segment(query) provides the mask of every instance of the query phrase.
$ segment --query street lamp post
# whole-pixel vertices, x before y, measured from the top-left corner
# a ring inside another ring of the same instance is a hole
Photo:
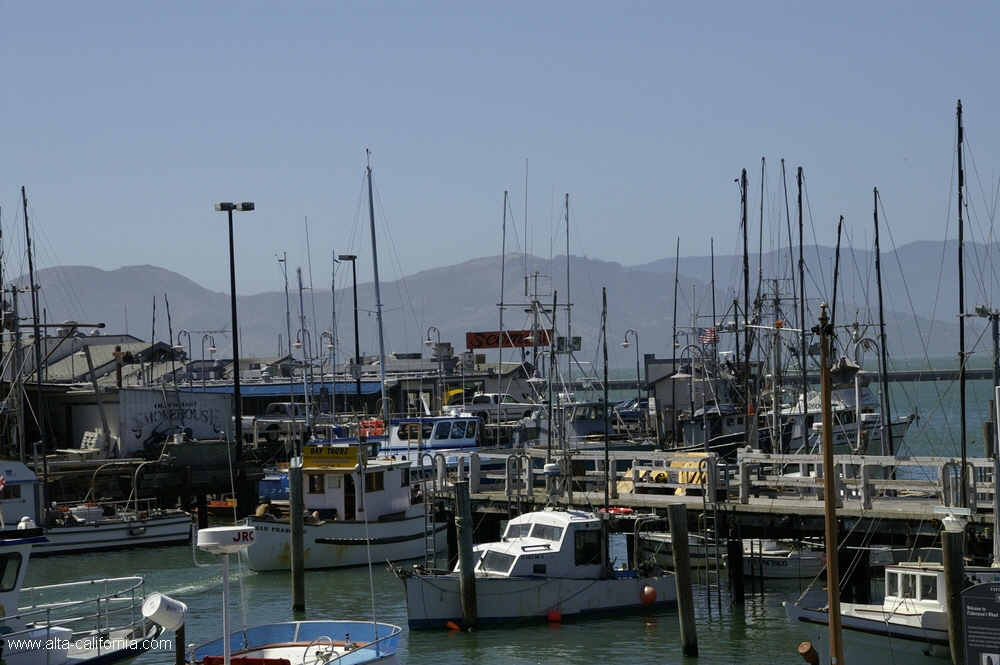
[[[353,365],[357,365],[360,361],[359,325],[358,322],[358,300],[357,296],[356,255],[339,255],[337,260],[344,261],[350,261],[352,266],[353,297],[354,309],[354,324],[355,356]],[[360,372],[357,372],[355,377],[356,381],[356,397],[359,410],[362,404],[361,397],[361,377]]]
[[[706,452],[710,452],[710,432],[708,426],[706,398],[705,391],[704,356],[702,350],[697,345],[689,344],[681,350],[680,357],[682,367],[685,352],[689,352],[690,366],[689,387],[689,396],[692,419],[694,415],[694,380],[695,376],[694,355],[696,353],[702,365],[703,378],[702,376],[701,402],[703,437],[704,445]],[[675,373],[674,378],[684,378],[681,372]]]
[[[240,361],[238,341],[239,337],[239,331],[237,315],[237,303],[235,269],[234,237],[233,230],[233,210],[244,211],[253,211],[255,207],[253,202],[244,202],[235,204],[231,202],[221,202],[215,204],[215,211],[224,211],[228,213],[229,251],[230,256],[231,298],[233,341],[233,354],[234,370],[233,374],[234,388],[234,409],[237,459],[242,457],[243,436],[242,417],[242,406],[240,386]]]
[[[177,343],[171,347],[173,351],[183,351],[187,349],[187,356],[188,364],[190,364],[192,360],[191,355],[191,338],[190,334],[185,328],[178,332]],[[187,348],[181,343],[181,335],[187,336]],[[189,385],[191,381],[189,378]],[[175,384],[176,382],[176,376],[175,378]]]
[[[621,344],[622,347],[627,349],[631,344],[628,340],[629,333],[633,334],[634,342],[636,349],[636,369],[637,391],[637,400],[636,409],[642,409],[641,398],[641,382],[639,349],[637,332],[633,329],[628,329],[625,333],[624,340]]]
[[[443,370],[441,354],[440,331],[434,326],[430,326],[427,332],[427,336],[424,342],[427,347],[432,347],[434,343],[430,337],[431,331],[435,331],[437,340],[436,352],[438,363],[438,391],[442,411],[444,404]]]
[[[208,349],[209,353],[213,355],[217,352],[217,348],[216,348],[213,335],[207,332],[203,337],[202,342],[202,354],[201,375],[203,392],[205,392],[205,386],[206,382],[205,377],[206,370],[205,361],[205,342],[211,339],[211,343]]]

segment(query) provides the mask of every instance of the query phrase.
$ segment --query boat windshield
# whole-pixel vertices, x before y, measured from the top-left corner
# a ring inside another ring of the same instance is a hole
[[[13,552],[4,555],[0,555],[0,592],[5,592],[13,590],[16,585],[19,571],[22,560],[21,553]]]
[[[535,538],[557,542],[561,540],[563,531],[562,527],[555,526],[537,523],[532,530],[531,536]]]
[[[493,551],[487,551],[481,560],[479,566],[480,571],[488,573],[492,572],[499,573],[508,573],[515,561],[515,557],[511,555]]]
[[[435,424],[429,422],[421,423],[413,422],[411,423],[404,423],[399,426],[398,431],[398,437],[404,441],[413,441],[426,440],[430,439]]]
[[[531,524],[525,523],[513,523],[508,525],[505,537],[507,540],[511,540],[526,537],[530,534]]]

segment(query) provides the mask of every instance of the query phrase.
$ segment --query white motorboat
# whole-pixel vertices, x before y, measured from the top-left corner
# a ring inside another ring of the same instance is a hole
[[[673,574],[656,574],[643,570],[613,570],[609,561],[608,543],[599,513],[547,508],[542,511],[524,514],[511,520],[501,541],[474,546],[475,578],[479,625],[484,626],[523,622],[601,617],[617,613],[668,606],[676,603],[676,584]],[[460,627],[463,621],[460,587],[460,570],[444,571],[396,567],[396,574],[403,580],[406,591],[408,624],[411,629],[440,629]]]
[[[411,461],[388,458],[367,459],[356,445],[312,445],[304,447],[303,474],[303,500],[308,517],[304,523],[304,565],[307,570],[365,565],[369,560],[394,561],[423,557],[430,552],[440,552],[446,548],[445,523],[437,523],[411,485]],[[271,515],[249,517],[246,523],[256,528],[256,545],[241,554],[249,567],[255,571],[289,570],[291,565],[290,516],[286,514],[277,519]]]
[[[144,581],[139,577],[126,577],[22,588],[32,546],[46,544],[41,528],[0,531],[0,579],[5,580],[0,590],[0,643],[3,661],[8,665],[106,665],[135,657],[157,646],[156,639],[161,631],[160,626],[142,617],[140,609],[144,599]]]
[[[743,543],[743,572],[745,576],[773,579],[812,579],[823,573],[826,565],[826,556],[824,551],[818,548],[808,546],[800,542],[791,540],[750,539]]]
[[[672,538],[670,532],[655,531],[639,532],[637,538],[638,554],[639,558],[652,558],[657,564],[666,569],[674,569]],[[725,558],[726,548],[725,543],[717,543],[697,534],[689,534],[688,538],[691,567],[695,569],[713,567],[719,564]]]
[[[885,596],[881,604],[840,603],[842,636],[845,663],[939,663],[950,658],[944,567],[938,563],[902,563],[885,566]],[[829,613],[826,607],[812,609],[785,602],[786,615],[806,633],[824,665],[829,665]],[[989,568],[965,568],[966,578],[971,583],[1000,582],[1000,570]]]
[[[47,541],[38,543],[33,550],[35,556],[186,543],[191,542],[192,516],[183,510],[151,508],[145,510],[134,502],[125,504],[111,503],[54,504],[39,512],[36,508],[37,489],[39,484],[37,477],[26,465],[18,461],[4,460],[0,466],[5,485],[0,506],[4,523],[8,525],[41,526]]]

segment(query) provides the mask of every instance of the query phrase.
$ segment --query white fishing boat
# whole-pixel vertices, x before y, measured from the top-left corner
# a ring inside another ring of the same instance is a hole
[[[17,461],[5,460],[0,464],[4,484],[0,509],[5,525],[22,524],[27,528],[41,526],[47,541],[38,543],[33,550],[35,556],[186,543],[190,541],[192,529],[192,516],[185,511],[174,509],[145,508],[136,502],[120,503],[107,503],[51,504],[45,510],[39,511],[36,504],[39,482],[36,475],[25,465]]]
[[[135,657],[155,647],[161,627],[141,616],[140,608],[145,597],[143,578],[125,577],[22,588],[32,547],[46,542],[41,529],[20,529],[0,532],[0,579],[5,580],[0,590],[0,644],[3,662],[10,665],[107,665]]]
[[[472,452],[480,447],[483,435],[483,424],[480,417],[468,415],[460,416],[432,416],[413,418],[392,419],[388,440],[383,443],[379,452],[385,456],[395,456],[416,461],[423,453],[454,452]]]
[[[542,511],[528,513],[511,519],[501,541],[474,546],[475,580],[479,624],[483,626],[535,621],[594,618],[630,611],[663,607],[676,604],[676,583],[672,573],[656,574],[649,570],[613,570],[609,559],[608,541],[599,513],[547,508]],[[410,629],[443,629],[460,627],[463,621],[459,567],[451,571],[428,570],[419,566],[411,568],[396,567],[396,574],[405,583],[408,623]]]
[[[824,551],[818,547],[812,547],[798,541],[789,540],[752,539],[743,542],[743,574],[747,576],[771,579],[812,579],[823,573],[826,565],[826,556]]]
[[[840,603],[840,611],[845,663],[939,663],[950,658],[944,567],[938,563],[901,563],[885,567],[885,595],[881,604]],[[829,612],[827,607],[809,609],[794,603],[784,602],[787,616],[804,631],[819,654],[823,665],[829,665]],[[965,568],[966,580],[971,583],[1000,582],[1000,569],[984,568]]]
[[[307,570],[365,565],[370,559],[395,561],[423,557],[429,552],[441,552],[446,546],[445,523],[436,523],[411,484],[411,461],[383,457],[368,459],[358,445],[312,445],[304,447],[303,482],[303,499],[307,517],[304,523],[304,565]],[[287,513],[277,519],[269,514],[249,517],[245,523],[256,528],[256,545],[241,554],[249,567],[255,571],[289,570],[291,565],[291,518]]]
[[[401,631],[399,626],[377,622],[328,620],[275,622],[231,631],[229,619],[229,555],[253,549],[256,531],[252,528],[235,526],[204,529],[198,532],[198,546],[203,550],[223,556],[223,637],[193,649],[186,655],[189,665],[219,665],[241,663],[245,665],[315,665],[333,662],[354,665],[377,663],[388,665],[398,663],[395,653]],[[158,594],[148,597],[143,607],[143,613],[162,621],[170,629],[175,631],[183,625],[186,609],[184,604]]]

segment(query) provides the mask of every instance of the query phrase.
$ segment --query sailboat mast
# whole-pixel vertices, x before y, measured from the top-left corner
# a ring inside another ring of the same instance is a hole
[[[573,384],[572,374],[573,368],[573,351],[571,321],[571,304],[570,279],[570,238],[569,215],[569,194],[566,192],[565,199],[566,246],[566,301],[567,319],[566,330],[567,374],[567,384],[571,391]]]
[[[750,357],[749,282],[749,263],[747,229],[748,220],[747,215],[747,171],[743,168],[740,181],[741,199],[741,220],[743,247],[743,279],[744,283],[743,296],[744,303],[743,316],[744,362],[741,374],[741,389],[744,394],[745,406],[749,412],[751,405],[751,398],[749,392],[748,382],[750,370]],[[749,419],[746,419],[746,440],[749,441]]]
[[[386,390],[385,351],[383,328],[383,319],[378,266],[376,232],[373,198],[372,171],[369,163],[366,169],[370,223],[373,264],[373,273],[376,302],[376,321],[378,334],[380,366],[380,381],[382,408],[382,419],[385,427],[388,428],[390,421],[388,400]]]
[[[959,337],[959,373],[960,395],[960,413],[961,483],[960,504],[963,508],[968,506],[967,493],[967,438],[966,415],[966,363],[965,338],[964,270],[963,259],[964,252],[963,193],[964,181],[963,158],[963,140],[962,107],[960,99],[957,105],[957,156],[958,178],[958,259]]]
[[[26,240],[26,245],[29,268],[29,283],[31,292],[33,331],[34,366],[38,405],[38,422],[43,471],[45,479],[45,485],[40,484],[36,485],[36,508],[38,512],[36,519],[40,524],[43,507],[47,505],[47,484],[48,478],[47,459],[48,439],[46,425],[46,402],[43,396],[42,387],[42,363],[41,346],[42,342],[39,318],[39,299],[35,281],[27,200],[25,189],[22,185],[22,195]],[[33,446],[33,468],[37,475],[38,465],[38,446]]]
[[[833,294],[831,312],[831,324],[836,326],[836,314],[837,292],[839,273],[842,228],[844,217],[841,215],[839,219],[837,230],[837,241],[835,251],[835,257],[833,281]]]
[[[802,189],[803,179],[802,167],[798,167],[796,176],[797,188],[798,221],[799,241],[798,271],[799,301],[799,319],[801,323],[800,342],[800,360],[803,428],[802,437],[804,443],[807,439],[807,433],[805,429],[808,395],[808,351],[806,341],[804,258],[804,235]]]
[[[887,362],[887,355],[881,271],[878,212],[878,192],[876,187],[874,191],[875,255],[875,266],[877,286],[879,319],[880,374],[881,394],[881,412],[880,417],[883,455],[894,455],[894,448],[892,439]],[[860,403],[855,407],[860,409]]]
[[[506,232],[506,217],[508,202],[508,192],[504,191],[502,222],[502,243],[500,289],[499,322],[498,351],[498,361],[497,368],[498,386],[497,390],[498,398],[498,407],[495,442],[498,446],[500,442],[500,395],[502,395],[502,366],[504,331],[504,296],[505,274]],[[531,360],[537,371],[537,353]],[[464,396],[465,387],[463,383],[462,389]],[[538,334],[532,329],[532,335]],[[524,357],[522,348],[522,362]]]
[[[672,337],[673,353],[672,372],[677,373],[677,351],[678,347],[677,334],[677,312],[678,296],[679,274],[679,255],[680,239],[678,236],[676,245],[675,264],[675,273],[673,303],[673,326]],[[676,392],[675,388],[671,388],[672,414],[672,430],[674,439],[676,442],[677,434],[677,415]],[[738,351],[739,346],[739,342],[737,337],[736,347]]]

